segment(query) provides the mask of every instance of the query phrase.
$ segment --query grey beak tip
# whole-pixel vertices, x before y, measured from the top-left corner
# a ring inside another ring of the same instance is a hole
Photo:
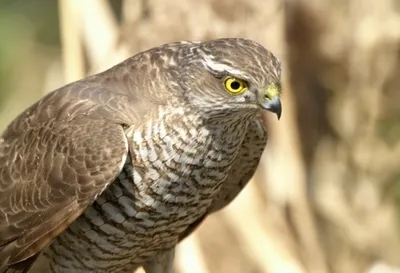
[[[281,101],[279,97],[280,96],[275,96],[271,99],[270,99],[266,97],[265,96],[260,104],[260,105],[262,109],[269,111],[276,114],[276,115],[279,121],[280,120],[282,112],[282,108]]]
[[[282,107],[280,99],[277,95],[276,97],[269,101],[266,109],[276,114],[278,119],[279,120],[280,120],[282,112]]]

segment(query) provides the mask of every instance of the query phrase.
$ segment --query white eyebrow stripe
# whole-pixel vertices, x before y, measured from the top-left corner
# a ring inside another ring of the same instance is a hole
[[[207,67],[217,72],[224,72],[224,71],[234,75],[239,75],[243,74],[242,71],[241,71],[230,66],[222,63],[216,62],[213,60],[208,56],[204,56],[203,64]]]

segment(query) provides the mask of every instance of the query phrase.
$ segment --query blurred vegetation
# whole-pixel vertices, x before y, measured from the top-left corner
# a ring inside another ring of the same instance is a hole
[[[10,120],[44,93],[48,92],[62,84],[62,80],[59,79],[54,81],[46,76],[50,69],[60,66],[61,52],[58,1],[54,0],[36,0],[32,1],[22,0],[0,0],[0,129],[4,128]],[[112,0],[110,6],[116,14],[117,18],[121,18],[121,13],[122,1],[116,0]]]
[[[22,0],[0,0],[0,103],[1,111],[0,128],[3,128],[8,121],[39,96],[43,93],[43,74],[50,62],[60,54],[60,46],[57,7],[57,1],[49,0],[26,1]],[[20,102],[14,104],[14,100]]]

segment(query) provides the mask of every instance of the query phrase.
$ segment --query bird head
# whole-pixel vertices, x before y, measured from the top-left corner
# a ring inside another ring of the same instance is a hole
[[[269,51],[259,44],[247,39],[230,38],[207,41],[198,43],[191,43],[183,44],[184,49],[180,50],[181,54],[180,58],[185,60],[180,67],[180,85],[189,104],[202,109],[207,113],[249,113],[254,114],[264,110],[275,113],[279,120],[282,110],[280,98],[281,89],[280,78],[281,70],[279,60]]]

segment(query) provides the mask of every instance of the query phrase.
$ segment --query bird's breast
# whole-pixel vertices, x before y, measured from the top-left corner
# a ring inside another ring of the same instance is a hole
[[[142,130],[132,130],[127,132],[129,147],[129,154],[122,170],[116,180],[109,186],[71,227],[55,240],[50,249],[50,254],[53,258],[53,263],[61,267],[66,265],[71,266],[71,260],[76,260],[76,269],[83,264],[88,268],[93,268],[100,272],[118,272],[130,264],[140,264],[160,250],[171,247],[177,243],[180,234],[192,223],[204,214],[218,192],[229,171],[242,143],[246,130],[246,124],[221,124],[221,126],[209,127],[197,122],[194,117],[187,116],[176,119],[174,123],[163,120],[151,122]],[[80,257],[74,255],[78,249],[82,250]]]
[[[170,232],[178,234],[204,214],[221,188],[222,182],[226,179],[235,158],[241,146],[246,130],[247,123],[222,123],[215,126],[210,126],[203,123],[196,116],[184,115],[171,120],[161,119],[156,122],[150,123],[142,130],[135,130],[127,134],[130,151],[130,155],[125,170],[125,176],[132,179],[119,179],[133,194],[133,203],[130,208],[143,225],[151,229],[156,233],[159,226]]]
[[[207,126],[199,122],[196,117],[182,116],[171,122],[161,120],[154,124],[150,124],[141,131],[137,130],[128,135],[128,141],[130,148],[130,172],[132,176],[132,191],[136,194],[137,206],[145,207],[172,221],[184,218],[185,215],[190,215],[194,218],[208,207],[224,181],[241,146],[246,130],[247,123],[233,124],[228,123],[217,126]]]

